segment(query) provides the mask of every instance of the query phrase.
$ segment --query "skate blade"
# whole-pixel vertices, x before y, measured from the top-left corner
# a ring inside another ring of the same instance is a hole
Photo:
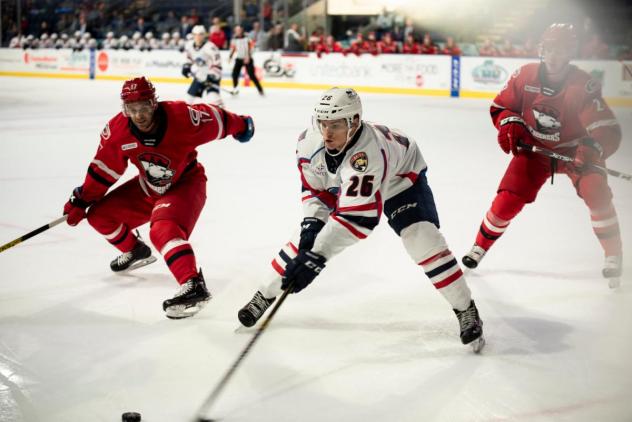
[[[609,278],[608,280],[608,284],[609,288],[614,289],[620,287],[620,279],[619,277],[615,277],[613,278]]]
[[[484,347],[486,343],[486,342],[483,336],[482,336],[477,339],[473,341],[469,344],[471,346],[474,353],[480,353]]]
[[[134,270],[148,265],[153,263],[157,261],[157,257],[151,256],[150,257],[143,259],[137,261],[131,265],[125,270],[118,272],[119,274],[123,274],[128,273]]]
[[[165,312],[168,319],[182,319],[194,316],[196,314],[203,309],[210,300],[210,297],[208,300],[199,302],[194,305],[176,305],[168,307]]]
[[[240,324],[237,328],[234,329],[234,333],[237,334],[248,334],[253,333],[258,330],[259,325],[258,323],[250,327],[246,327],[246,326]]]

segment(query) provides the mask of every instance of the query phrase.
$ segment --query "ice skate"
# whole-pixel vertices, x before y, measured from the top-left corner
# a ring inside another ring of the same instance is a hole
[[[469,253],[462,257],[462,262],[466,267],[471,269],[475,269],[486,254],[486,250],[475,244],[472,248]]]
[[[253,298],[238,312],[238,318],[242,325],[246,327],[253,327],[269,307],[274,302],[276,298],[266,299],[261,292],[257,291]]]
[[[604,265],[602,270],[602,274],[604,278],[608,279],[610,288],[614,288],[619,287],[620,283],[620,277],[622,273],[622,256],[607,256],[605,259]]]
[[[212,297],[206,287],[204,279],[201,270],[199,274],[181,285],[180,290],[170,299],[163,301],[163,309],[166,313],[166,316],[171,319],[180,319],[190,317],[199,312],[208,302]]]
[[[485,340],[483,336],[483,328],[482,330],[483,322],[479,317],[477,308],[473,300],[471,300],[469,307],[463,311],[454,310],[459,322],[460,328],[460,337],[463,344],[469,344],[475,353],[479,353],[485,345]]]
[[[132,251],[124,253],[113,260],[110,264],[111,270],[115,272],[131,271],[138,268],[151,264],[157,260],[152,254],[151,250],[145,243],[140,240],[138,240],[137,244]]]

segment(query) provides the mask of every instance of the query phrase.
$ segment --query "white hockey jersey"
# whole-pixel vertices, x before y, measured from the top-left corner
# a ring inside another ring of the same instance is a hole
[[[212,42],[206,41],[200,46],[196,46],[194,40],[189,40],[185,46],[185,52],[188,62],[192,64],[191,71],[196,80],[206,83],[208,75],[219,81],[221,78],[222,69],[220,52]]]
[[[420,173],[427,167],[421,152],[414,141],[401,132],[371,122],[363,122],[361,127],[346,148],[346,152],[336,157],[329,156],[326,152],[322,136],[317,130],[309,130],[302,133],[297,144],[298,167],[301,175],[303,211],[305,217],[314,217],[326,222],[316,239],[312,250],[324,256],[328,259],[359,240],[367,237],[378,223],[382,213],[384,202],[413,185]]]

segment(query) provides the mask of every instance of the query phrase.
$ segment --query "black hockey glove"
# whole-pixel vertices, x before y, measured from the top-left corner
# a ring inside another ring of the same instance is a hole
[[[307,217],[302,220],[301,227],[299,246],[298,247],[299,251],[304,250],[311,250],[314,244],[316,237],[326,223],[316,218],[312,217]]]
[[[287,264],[282,282],[282,289],[286,290],[293,281],[291,293],[298,293],[310,284],[320,273],[325,268],[326,258],[312,251],[303,250],[299,252],[295,258]]]
[[[240,116],[244,121],[246,128],[243,132],[233,135],[235,139],[242,143],[248,142],[254,135],[255,130],[253,118],[249,116]]]
[[[191,68],[192,64],[190,63],[185,63],[182,67],[181,72],[183,76],[187,78],[191,76],[192,72],[191,73]]]

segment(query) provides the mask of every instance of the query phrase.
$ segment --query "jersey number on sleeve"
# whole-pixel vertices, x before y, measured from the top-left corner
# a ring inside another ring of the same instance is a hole
[[[346,196],[353,197],[358,196],[358,186],[359,188],[359,195],[366,197],[370,197],[372,193],[373,187],[373,183],[374,175],[367,175],[360,177],[355,175],[350,178],[351,184],[347,190]]]

